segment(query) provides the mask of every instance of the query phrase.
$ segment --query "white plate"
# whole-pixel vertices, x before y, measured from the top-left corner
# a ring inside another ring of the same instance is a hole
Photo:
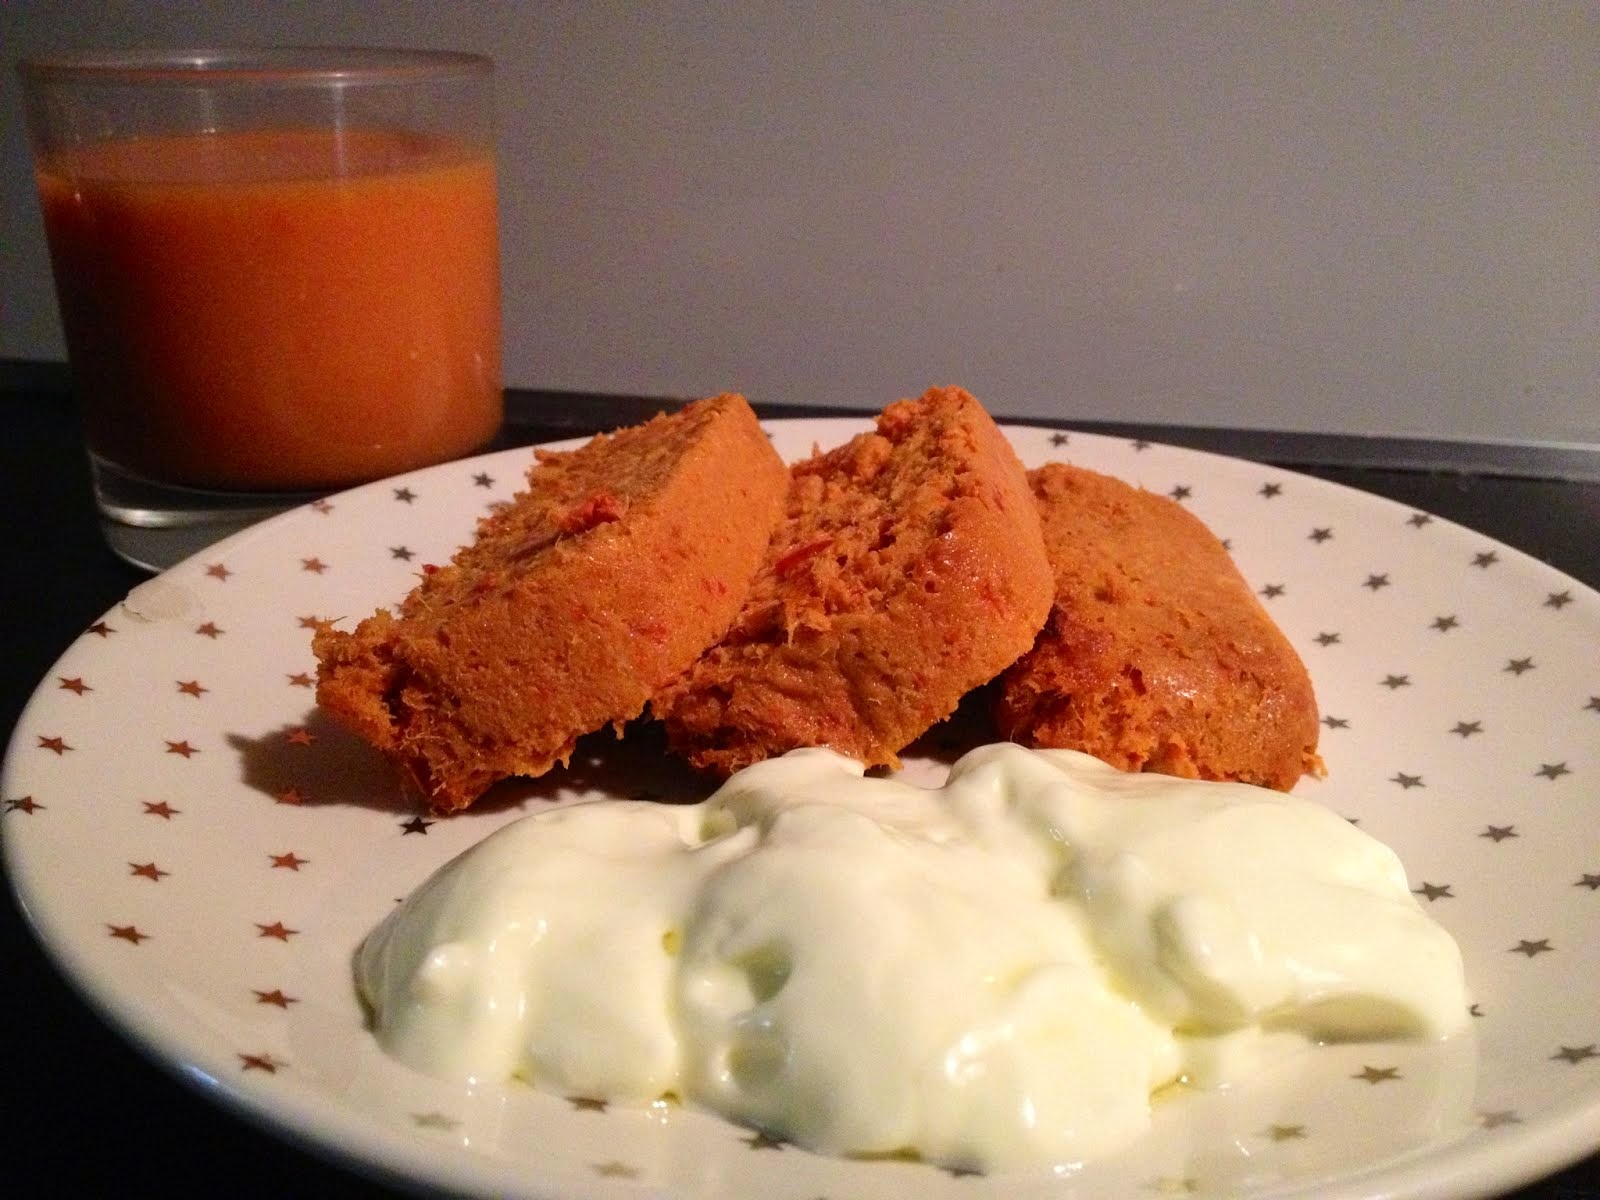
[[[1461,941],[1478,1010],[1472,1036],[1453,1048],[1360,1044],[1319,1049],[1309,1065],[1229,1091],[1161,1102],[1153,1132],[1130,1152],[1063,1176],[970,1176],[916,1163],[833,1161],[690,1111],[603,1109],[522,1088],[442,1085],[386,1059],[366,1032],[350,979],[349,957],[366,930],[435,866],[523,811],[583,794],[684,794],[701,785],[643,744],[590,741],[583,762],[451,821],[419,820],[372,754],[314,712],[309,627],[315,618],[356,618],[402,597],[424,563],[445,561],[490,506],[513,493],[531,453],[512,450],[356,489],[251,528],[146,584],[73,643],[41,685],[15,730],[0,791],[7,868],[40,937],[73,980],[127,1036],[247,1114],[326,1151],[470,1194],[534,1197],[847,1197],[1468,1196],[1495,1193],[1582,1157],[1600,1138],[1600,593],[1518,552],[1442,520],[1312,478],[1195,451],[1020,427],[1008,431],[1024,461],[1069,460],[1180,498],[1219,533],[1309,665],[1322,705],[1328,778],[1299,788],[1398,848],[1427,907]],[[838,443],[864,422],[796,420],[767,423],[786,458]]]

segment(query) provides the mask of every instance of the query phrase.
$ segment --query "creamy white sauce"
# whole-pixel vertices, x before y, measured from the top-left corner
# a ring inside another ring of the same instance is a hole
[[[563,1095],[644,1103],[668,1094],[825,1153],[917,1153],[928,1160],[992,1171],[1067,1164],[1118,1149],[1148,1127],[1152,1092],[1177,1080],[1213,1087],[1249,1072],[1260,1058],[1314,1039],[1441,1038],[1466,1025],[1467,1001],[1458,947],[1418,906],[1394,852],[1318,804],[1258,788],[1123,773],[1085,755],[993,744],[962,757],[941,790],[864,776],[860,765],[826,750],[801,750],[741,771],[705,802],[687,807],[600,800],[515,821],[439,870],[371,933],[357,953],[357,979],[384,1049],[420,1070],[448,1078],[523,1079]]]

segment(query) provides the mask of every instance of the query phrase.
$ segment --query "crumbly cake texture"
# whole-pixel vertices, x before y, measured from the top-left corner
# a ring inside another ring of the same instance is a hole
[[[1079,749],[1120,767],[1192,778],[1240,781],[1288,791],[1304,773],[1320,774],[1317,706],[1309,677],[1295,650],[1265,611],[1222,544],[1196,516],[1174,501],[1089,470],[1052,463],[1029,473],[1055,575],[1055,603],[1036,647],[1003,674],[994,710],[1001,735],[1030,746]]]
[[[988,681],[1030,647],[1049,610],[1053,586],[1036,509],[1014,450],[977,401],[959,388],[943,388],[891,405],[878,416],[875,430],[793,466],[785,511],[748,598],[728,635],[652,701],[651,711],[664,722],[671,748],[700,768],[723,774],[800,746],[827,746],[872,766],[897,766],[897,751],[954,710],[963,693]]]
[[[618,728],[641,712],[648,698],[720,638],[738,613],[783,507],[789,474],[742,396],[722,394],[563,452],[538,452],[524,491],[480,524],[475,538],[445,566],[429,569],[395,614],[382,609],[347,633],[323,622],[312,639],[318,669],[317,702],[329,715],[386,753],[439,813],[462,809],[502,777],[539,775],[569,757],[577,737],[610,724]]]

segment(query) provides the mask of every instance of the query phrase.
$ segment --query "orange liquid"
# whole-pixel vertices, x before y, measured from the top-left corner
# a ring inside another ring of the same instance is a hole
[[[37,177],[69,352],[91,449],[103,458],[154,480],[220,488],[299,489],[354,483],[469,453],[491,439],[503,418],[495,168],[491,154],[431,138],[390,131],[274,131],[128,139],[63,152],[39,164]]]

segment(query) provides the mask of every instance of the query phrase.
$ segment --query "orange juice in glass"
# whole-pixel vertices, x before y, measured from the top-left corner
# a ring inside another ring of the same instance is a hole
[[[478,56],[408,51],[286,49],[79,56],[22,64],[37,182],[67,345],[102,515],[111,523],[156,529],[212,520],[218,512],[254,514],[314,494],[468,454],[489,442],[501,423],[500,298],[490,62]]]

